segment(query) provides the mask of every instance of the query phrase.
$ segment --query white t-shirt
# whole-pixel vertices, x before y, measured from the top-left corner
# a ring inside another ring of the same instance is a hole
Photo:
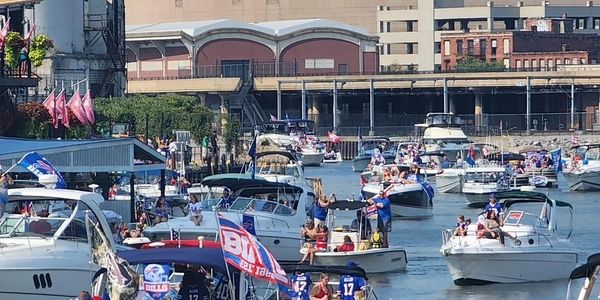
[[[171,142],[169,145],[169,151],[170,153],[174,153],[178,150],[177,147],[177,143],[175,142]]]
[[[199,202],[195,202],[197,203],[189,203],[189,211],[192,216],[197,216],[201,215],[202,209],[202,204]]]

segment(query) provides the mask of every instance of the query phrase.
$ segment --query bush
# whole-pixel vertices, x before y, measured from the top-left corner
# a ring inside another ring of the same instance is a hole
[[[466,56],[459,60],[455,68],[455,71],[460,72],[495,72],[504,71],[506,66],[501,62],[487,62],[470,56]]]

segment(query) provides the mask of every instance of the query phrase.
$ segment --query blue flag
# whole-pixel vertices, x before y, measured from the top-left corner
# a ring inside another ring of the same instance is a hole
[[[255,179],[256,167],[256,158],[257,146],[257,142],[256,133],[255,136],[251,145],[248,151],[248,155],[252,158],[252,179]]]
[[[561,151],[561,148],[559,148],[552,151],[550,151],[551,157],[552,160],[554,165],[553,166],[556,173],[558,173],[562,171]]]
[[[256,236],[255,228],[254,217],[253,215],[243,214],[242,225],[245,230],[249,233],[255,236]]]
[[[56,185],[56,188],[67,188],[66,182],[62,176],[51,163],[39,154],[34,151],[24,155],[18,163],[21,166],[25,168],[38,177],[41,175],[53,174],[57,176],[58,178]]]

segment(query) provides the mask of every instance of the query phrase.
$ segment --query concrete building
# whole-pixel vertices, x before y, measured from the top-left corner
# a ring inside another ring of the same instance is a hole
[[[69,95],[74,89],[79,88],[82,92],[89,87],[94,97],[107,96],[122,96],[126,90],[124,32],[125,25],[123,0],[90,0],[86,1],[74,0],[40,0],[25,8],[23,23],[27,26],[26,30],[35,24],[37,29],[35,33],[48,35],[53,42],[55,47],[41,67],[33,71],[41,78],[39,88],[35,93],[42,98],[53,88],[60,89],[64,87]]]
[[[600,36],[594,33],[586,34],[573,34],[573,19],[527,19],[524,31],[504,31],[453,33],[442,33],[441,38],[441,52],[442,70],[453,70],[456,66],[458,61],[466,57],[472,57],[489,63],[500,62],[508,69],[514,69],[518,71],[527,70],[554,70],[562,65],[595,64],[600,60]]]
[[[391,69],[415,69],[421,71],[442,70],[441,49],[441,35],[446,33],[483,32],[515,30],[524,29],[525,19],[532,18],[560,18],[566,15],[573,20],[574,33],[598,33],[600,29],[600,6],[595,6],[593,1],[532,1],[487,1],[484,6],[481,1],[466,0],[462,1],[448,1],[420,0],[417,6],[408,5],[400,9],[382,5],[377,8],[378,34],[380,38],[380,61],[382,70]]]

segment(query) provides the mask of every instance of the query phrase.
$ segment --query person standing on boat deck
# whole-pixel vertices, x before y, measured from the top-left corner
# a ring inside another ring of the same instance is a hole
[[[12,185],[14,182],[11,176],[7,173],[2,173],[2,167],[0,164],[0,218],[4,215],[5,209],[8,202],[8,193],[7,189],[8,185]]]
[[[497,217],[498,215],[501,224],[500,225],[502,226],[504,215],[504,209],[503,205],[498,202],[497,201],[495,193],[491,193],[489,197],[489,202],[485,207],[485,212],[492,211],[494,212]]]
[[[301,271],[297,271],[291,276],[290,280],[292,289],[290,292],[291,300],[309,300],[310,298],[309,294],[310,286],[312,285],[312,281],[309,273],[299,272]]]
[[[328,211],[328,209],[331,203],[335,202],[336,198],[336,194],[332,194],[329,200],[328,198],[327,200],[326,196],[321,196],[320,198],[315,204],[313,208],[313,217],[314,224],[317,228],[321,223],[325,223],[327,217]]]
[[[383,248],[389,247],[388,238],[388,234],[392,229],[392,221],[391,204],[389,199],[385,194],[384,190],[381,190],[378,196],[368,199],[367,202],[371,205],[375,204],[377,208],[378,220],[377,226],[378,230],[382,235],[383,240],[382,245]]]
[[[340,277],[338,289],[337,293],[339,300],[350,300],[363,299],[366,288],[366,282],[364,278],[359,276],[349,275],[341,275]],[[353,268],[359,267],[356,263],[350,260],[347,264],[348,267]]]
[[[219,207],[223,209],[227,209],[233,204],[234,200],[232,196],[231,195],[231,191],[229,188],[225,187],[223,190],[223,194],[221,198],[219,203]]]

